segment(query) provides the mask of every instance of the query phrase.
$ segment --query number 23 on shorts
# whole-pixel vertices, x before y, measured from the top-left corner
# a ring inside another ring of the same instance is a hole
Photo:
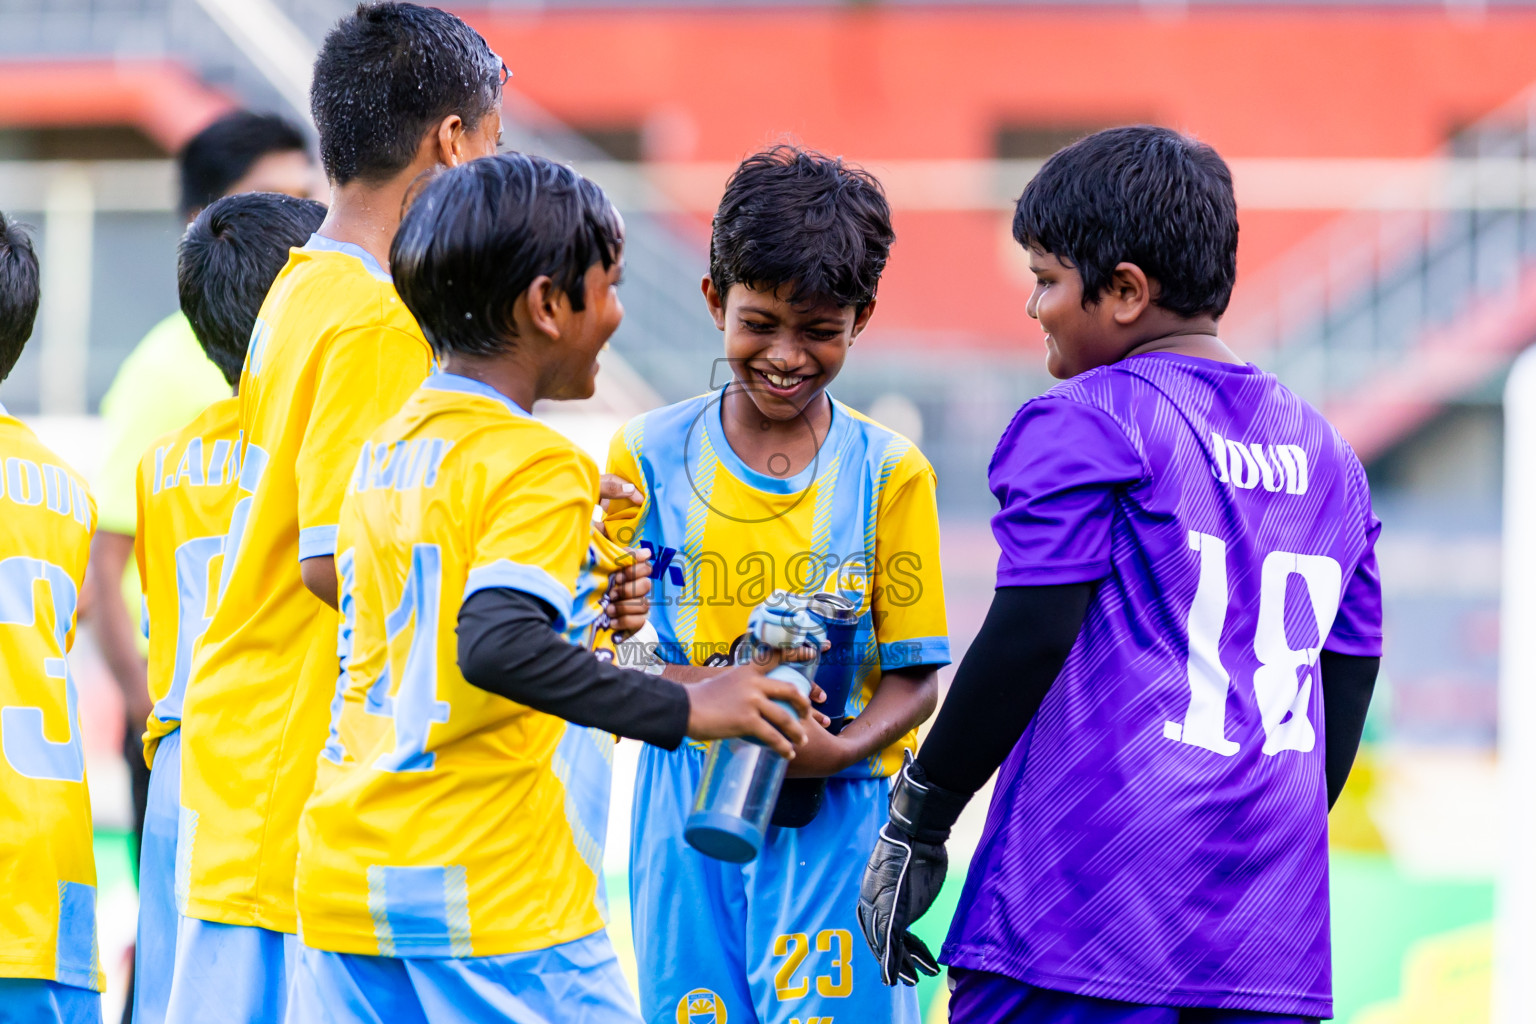
[[[814,949],[817,955],[809,965],[805,962],[811,957],[812,945],[807,933],[789,933],[776,936],[772,947],[775,958],[783,958],[774,973],[775,995],[780,1002],[803,998],[810,994],[812,981],[811,970],[821,970],[814,977],[816,994],[826,998],[844,998],[852,993],[853,977],[851,960],[854,947],[850,930],[843,929],[823,929],[815,935]]]

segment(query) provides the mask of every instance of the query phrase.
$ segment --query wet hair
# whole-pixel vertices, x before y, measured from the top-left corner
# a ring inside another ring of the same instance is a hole
[[[4,380],[14,367],[32,332],[40,300],[40,278],[38,261],[29,237],[19,225],[0,213],[0,381]]]
[[[437,354],[494,355],[508,350],[516,343],[515,303],[538,276],[549,276],[578,312],[585,308],[585,274],[595,263],[608,270],[620,259],[623,239],[619,215],[601,188],[568,167],[536,155],[504,154],[467,163],[439,174],[420,193],[404,217],[391,246],[390,260],[395,286]]]
[[[1156,304],[1183,317],[1224,314],[1235,282],[1238,224],[1230,170],[1213,148],[1167,128],[1143,125],[1105,130],[1089,136],[1055,153],[1023,190],[1013,222],[1013,237],[1022,245],[1047,252],[1081,274],[1084,308],[1097,302],[1110,285],[1116,264],[1133,263],[1159,284]]]
[[[221,198],[204,209],[188,228],[179,245],[177,274],[180,305],[206,355],[217,366],[232,387],[237,383],[259,310],[273,281],[288,261],[290,248],[303,245],[322,223],[326,208],[318,202],[274,193],[247,193]]]
[[[374,183],[385,180],[411,165],[425,136],[445,118],[456,113],[470,131],[501,103],[502,63],[479,33],[451,13],[410,3],[361,3],[354,13],[342,19],[326,37],[315,63],[310,95],[312,116],[319,132],[321,160],[329,180],[340,186],[356,179]]]
[[[180,182],[179,208],[184,219],[189,219],[197,212],[222,196],[262,158],[273,153],[307,152],[306,139],[301,129],[281,117],[238,110],[222,116],[197,133],[184,145],[177,158]]]
[[[817,152],[781,144],[746,158],[732,174],[713,221],[710,254],[710,278],[723,301],[733,283],[771,292],[790,286],[789,303],[803,308],[827,302],[860,310],[872,302],[894,238],[889,205],[878,180],[868,172]]]

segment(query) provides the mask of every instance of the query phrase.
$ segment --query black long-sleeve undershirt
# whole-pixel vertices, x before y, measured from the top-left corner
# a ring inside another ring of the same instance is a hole
[[[1052,586],[998,588],[981,629],[963,657],[933,726],[916,757],[930,781],[945,789],[968,798],[981,788],[1017,743],[1061,670],[1081,628],[1096,585],[1083,583]]]
[[[570,644],[553,629],[554,612],[542,601],[516,590],[500,588],[477,591],[461,607],[457,622],[459,668],[467,681],[480,688],[579,725],[594,727],[671,750],[679,746],[684,737],[689,715],[689,697],[681,684],[600,660],[590,651]]]
[[[1379,657],[1351,656],[1324,650],[1320,654],[1319,671],[1323,688],[1326,774],[1329,809],[1333,807],[1344,787],[1359,747],[1380,663]]]
[[[998,588],[981,630],[963,658],[936,721],[916,758],[929,780],[942,788],[969,799],[1001,765],[1029,725],[1064,664],[1082,625],[1096,585],[1085,583],[1054,586]],[[1324,702],[1327,794],[1330,809],[1342,790],[1356,755],[1380,660],[1323,651],[1319,663]]]

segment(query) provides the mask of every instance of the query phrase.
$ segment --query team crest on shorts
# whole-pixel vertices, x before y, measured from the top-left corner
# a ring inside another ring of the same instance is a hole
[[[681,998],[677,1006],[676,1015],[677,1024],[727,1024],[727,1010],[724,1000],[711,990],[706,988],[699,988],[691,991]]]

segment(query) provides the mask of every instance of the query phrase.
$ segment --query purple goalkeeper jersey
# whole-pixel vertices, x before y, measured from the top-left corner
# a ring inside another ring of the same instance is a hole
[[[1379,531],[1360,461],[1320,414],[1257,367],[1150,353],[1082,374],[1023,406],[1000,440],[988,476],[1001,507],[992,524],[1000,548],[998,587],[1100,581],[1079,637],[1035,718],[1001,768],[985,827],[942,958],[949,965],[1002,974],[1044,988],[1145,1004],[1222,1007],[1307,1016],[1332,1015],[1323,704],[1317,665],[1320,649],[1356,656],[1381,655],[1381,603],[1373,544]]]

